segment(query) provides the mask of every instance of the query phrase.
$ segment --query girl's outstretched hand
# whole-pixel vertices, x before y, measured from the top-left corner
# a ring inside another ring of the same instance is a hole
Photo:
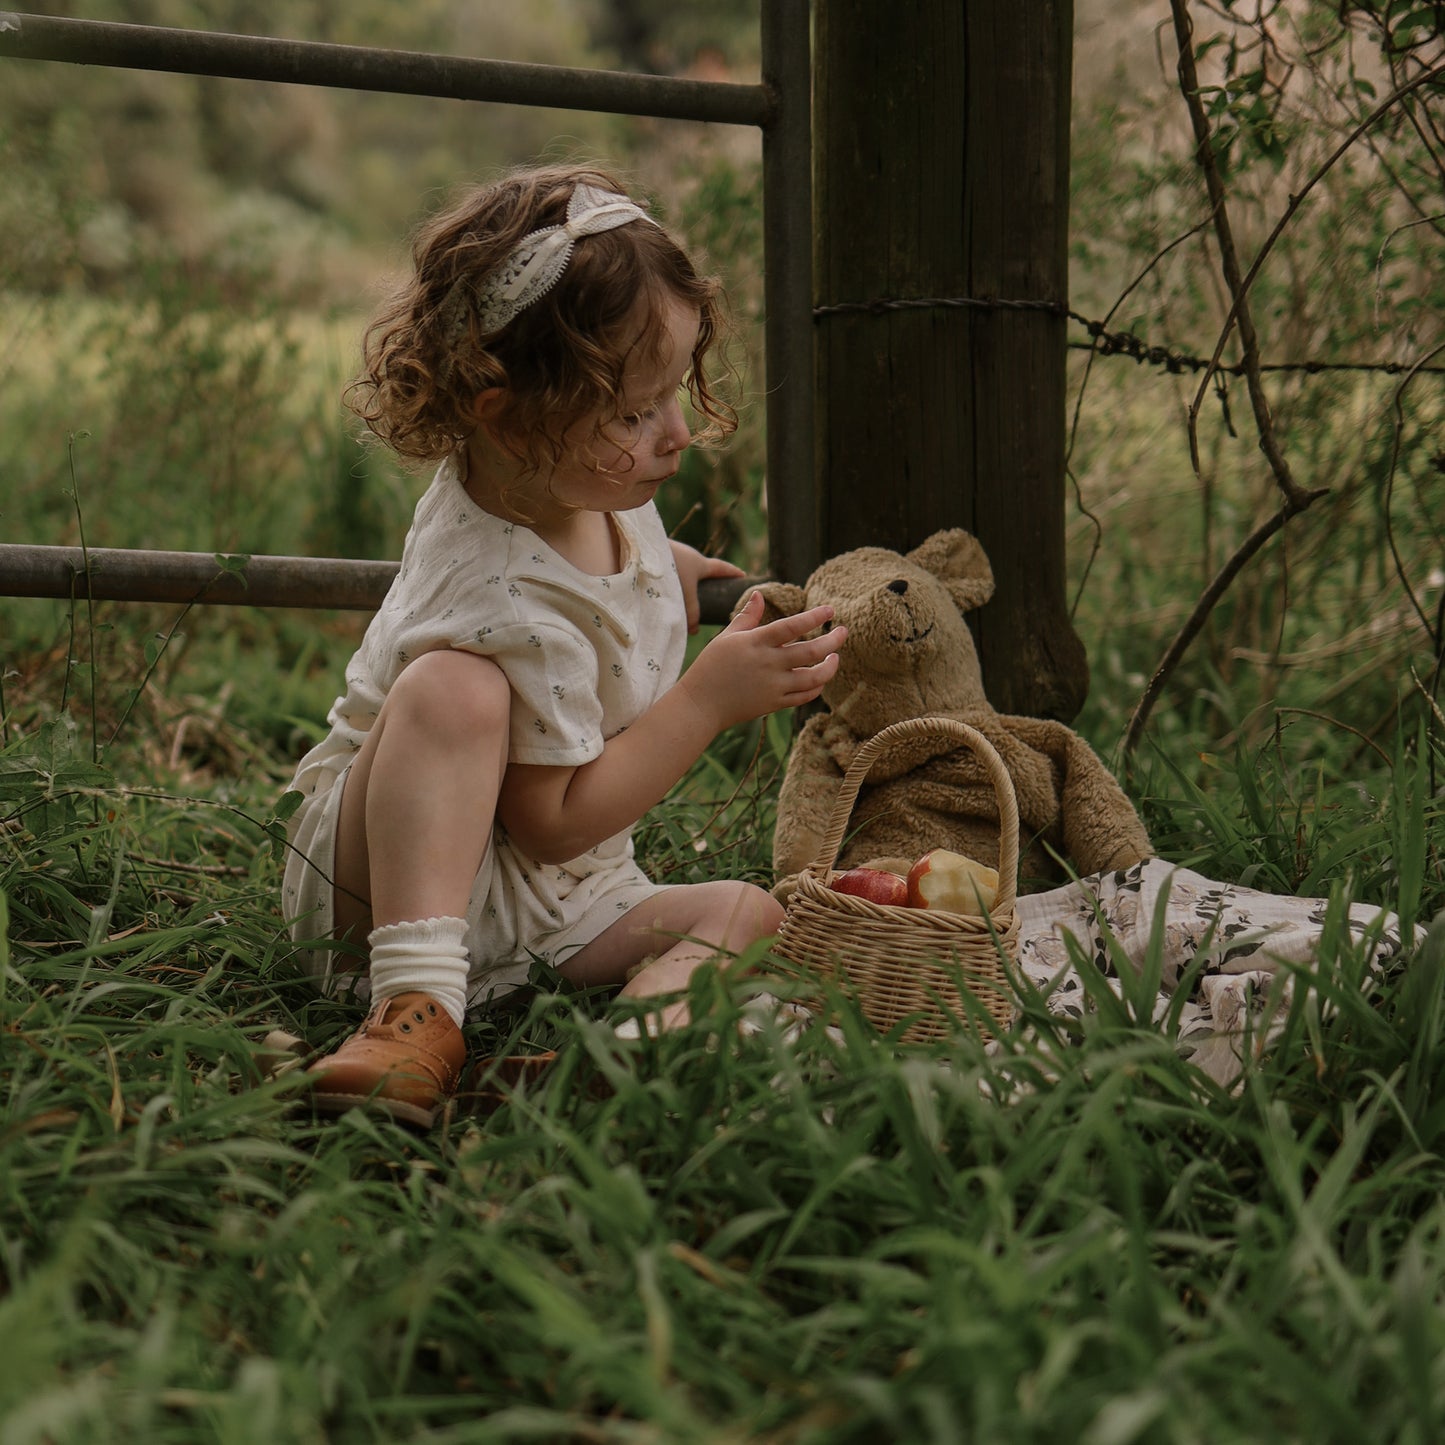
[[[745,575],[742,569],[724,559],[706,556],[690,546],[673,540],[670,544],[683,592],[689,634],[697,633],[700,623],[700,607],[698,583],[707,578],[737,578]]]
[[[838,653],[846,638],[846,628],[835,628],[811,638],[807,635],[829,624],[834,614],[831,606],[822,606],[762,625],[763,594],[753,591],[733,621],[704,648],[679,682],[697,708],[716,725],[716,730],[815,700],[839,667]]]

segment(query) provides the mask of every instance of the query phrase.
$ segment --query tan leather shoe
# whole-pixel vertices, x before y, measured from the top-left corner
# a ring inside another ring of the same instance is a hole
[[[455,1093],[467,1051],[462,1033],[445,1009],[427,993],[408,992],[377,1003],[361,1028],[334,1052],[311,1065],[307,1072],[316,1079],[312,1094],[314,1106],[322,1112],[340,1114],[355,1106],[370,1105],[408,1123],[430,1128],[441,1105]]]

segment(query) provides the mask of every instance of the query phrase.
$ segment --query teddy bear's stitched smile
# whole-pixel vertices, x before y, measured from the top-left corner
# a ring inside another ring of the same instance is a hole
[[[934,629],[935,625],[931,624],[920,633],[915,629],[909,636],[888,633],[889,642],[909,644],[920,642],[929,636]]]
[[[909,603],[905,602],[901,606],[910,623],[911,629],[909,634],[896,634],[890,631],[886,635],[891,644],[911,645],[918,643],[927,638],[933,632],[935,623],[930,623],[922,632],[918,630],[915,616]],[[891,592],[900,593],[908,587],[906,583],[891,583],[887,590]]]

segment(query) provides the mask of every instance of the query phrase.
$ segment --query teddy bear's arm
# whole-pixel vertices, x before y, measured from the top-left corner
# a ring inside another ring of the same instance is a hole
[[[1131,801],[1098,756],[1078,734],[1059,722],[1022,717],[1000,718],[1014,735],[1049,757],[1058,773],[1060,819],[1064,855],[1080,875],[1131,867],[1154,852],[1146,831]]]
[[[813,862],[827,830],[844,776],[828,748],[822,731],[830,719],[822,715],[808,720],[792,748],[780,790],[773,853],[775,877],[781,878],[797,873]]]

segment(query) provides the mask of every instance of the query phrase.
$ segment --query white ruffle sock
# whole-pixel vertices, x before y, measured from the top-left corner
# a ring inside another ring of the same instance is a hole
[[[463,940],[467,926],[466,920],[455,917],[435,917],[422,920],[402,922],[380,926],[369,933],[371,997],[374,1003],[406,992],[421,991],[436,999],[460,1027],[465,1017],[469,960]]]

